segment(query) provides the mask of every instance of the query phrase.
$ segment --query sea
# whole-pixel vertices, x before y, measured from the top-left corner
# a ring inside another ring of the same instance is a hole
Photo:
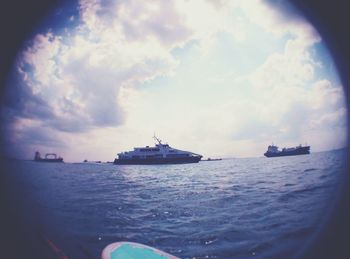
[[[49,240],[69,258],[99,258],[104,247],[113,242],[124,241],[137,242],[157,248],[181,258],[291,258],[298,257],[319,231],[331,211],[343,174],[344,151],[338,150],[305,155],[273,158],[235,158],[218,161],[204,161],[194,164],[164,165],[115,165],[108,163],[40,163],[32,161],[10,160],[8,169],[11,176],[8,180],[9,195],[23,222],[34,235]]]

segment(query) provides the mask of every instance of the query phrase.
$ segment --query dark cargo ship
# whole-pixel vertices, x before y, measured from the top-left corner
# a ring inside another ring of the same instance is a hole
[[[162,144],[158,138],[154,136],[154,138],[158,143],[153,147],[145,146],[147,147],[134,148],[134,151],[123,152],[118,154],[118,158],[114,159],[114,164],[119,165],[123,165],[127,164],[134,165],[163,164],[176,164],[193,163],[197,163],[201,160],[202,156],[191,152],[175,149],[171,147],[167,144]]]
[[[62,157],[58,157],[55,153],[47,153],[44,158],[42,158],[40,153],[38,151],[36,152],[35,153],[34,161],[39,162],[63,162],[63,158]]]
[[[268,149],[264,154],[264,156],[269,157],[291,156],[297,155],[301,155],[310,154],[310,146],[302,146],[300,145],[295,147],[289,148],[284,148],[280,151],[277,146],[273,145],[269,145],[268,148]]]

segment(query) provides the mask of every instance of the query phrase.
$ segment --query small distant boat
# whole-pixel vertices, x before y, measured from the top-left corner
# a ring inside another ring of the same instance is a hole
[[[264,154],[264,156],[269,157],[291,156],[297,155],[301,155],[310,154],[310,146],[304,146],[300,145],[295,147],[289,148],[284,148],[281,150],[279,150],[277,146],[273,145],[269,145],[268,148],[268,149]]]
[[[89,161],[85,159],[83,162],[86,163],[102,163],[102,161],[97,160],[99,161]]]
[[[38,151],[36,152],[35,153],[34,161],[41,162],[63,162],[63,158],[58,156],[54,153],[47,153],[44,158],[42,158],[40,153]]]
[[[159,143],[152,147],[147,146],[145,147],[138,147],[131,151],[123,152],[118,154],[118,158],[114,159],[114,164],[118,165],[129,164],[137,165],[156,164],[173,164],[194,163],[198,163],[201,159],[203,155],[196,154],[188,151],[184,151],[176,149],[171,147],[167,144],[162,144],[160,139],[154,136],[154,139]]]
[[[211,157],[207,158],[206,160],[200,160],[203,161],[219,161],[223,159],[221,158],[209,158]]]

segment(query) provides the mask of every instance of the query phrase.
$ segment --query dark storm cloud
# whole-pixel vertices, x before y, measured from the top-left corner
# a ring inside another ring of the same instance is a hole
[[[12,121],[11,123],[1,124],[1,143],[0,153],[6,155],[10,157],[23,158],[27,158],[31,157],[34,151],[35,147],[38,148],[38,147],[43,148],[47,150],[54,150],[57,148],[61,148],[66,146],[57,134],[57,132],[48,128],[44,126],[37,125],[22,127],[16,127],[16,122]],[[33,149],[28,149],[28,146],[32,147]]]
[[[58,116],[54,112],[54,108],[49,102],[38,95],[33,93],[33,88],[24,79],[23,75],[14,71],[11,75],[8,82],[8,86],[5,93],[3,106],[1,108],[1,118],[4,123],[2,127],[6,127],[7,123],[10,130],[13,126],[11,126],[20,119],[27,119],[41,121],[45,127],[68,132],[83,132],[87,130],[87,124],[85,118],[80,118],[75,115],[77,115],[74,107],[69,100],[62,98],[62,107],[69,116]],[[28,140],[33,140],[34,135],[30,134]],[[44,139],[50,140],[50,136],[46,135]],[[6,131],[7,135],[11,133],[11,131]],[[41,136],[45,135],[43,132]],[[38,132],[42,130],[41,128]]]
[[[65,145],[57,138],[57,134],[54,131],[44,127],[25,127],[18,133],[19,137],[19,140],[24,143],[30,143],[36,145],[51,147],[64,147]]]
[[[2,111],[2,117],[7,121],[14,119],[17,117],[28,118],[37,118],[45,120],[53,117],[53,113],[49,104],[44,100],[38,96],[33,93],[33,89],[26,84],[23,80],[17,73],[15,70],[10,76],[4,96],[4,103]]]

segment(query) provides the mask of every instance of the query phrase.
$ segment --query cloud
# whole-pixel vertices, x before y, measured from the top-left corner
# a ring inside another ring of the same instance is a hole
[[[345,105],[344,94],[342,89],[340,86],[336,86],[332,84],[329,80],[323,79],[314,83],[313,87],[314,91],[312,97],[312,107],[319,109],[327,110],[328,108],[337,109],[342,109]]]
[[[232,152],[232,141],[244,142],[252,153],[254,142],[262,143],[273,136],[277,139],[292,141],[302,138],[322,127],[322,137],[327,136],[327,124],[344,129],[345,108],[342,89],[326,78],[320,78],[316,71],[320,63],[310,52],[311,48],[322,39],[312,26],[286,1],[237,0],[233,1],[144,1],[80,0],[79,5],[79,16],[74,16],[72,27],[58,33],[49,32],[36,35],[18,57],[14,74],[9,82],[7,103],[1,114],[8,123],[2,130],[13,137],[11,141],[25,143],[32,147],[51,146],[64,149],[64,144],[85,142],[78,137],[94,136],[104,128],[109,135],[114,130],[125,134],[127,128],[131,131],[131,121],[134,127],[143,129],[141,121],[147,123],[152,119],[154,123],[170,130],[177,125],[187,125],[179,131],[190,136],[192,143],[198,143],[198,138],[207,139],[220,132],[217,151],[223,146],[227,153]],[[177,89],[188,93],[166,117],[147,113],[149,106],[162,104],[160,111],[171,105],[154,99],[152,103],[146,103],[141,92],[153,87],[153,95],[167,93],[169,85],[178,83]],[[222,97],[222,104],[201,107],[203,100],[211,101],[210,95]],[[209,91],[224,84],[235,85],[224,89],[221,95]],[[212,86],[199,89],[198,83],[204,85],[218,78]],[[163,78],[170,78],[171,84],[156,83]],[[263,51],[259,49],[271,42],[277,44]],[[228,81],[238,74],[242,82]],[[261,34],[269,43],[259,42]],[[184,119],[181,112],[186,113],[192,119]],[[205,148],[209,149],[214,144],[207,141]],[[143,115],[143,120],[136,116],[136,111]],[[231,49],[230,56],[226,51],[229,44]],[[219,75],[212,75],[222,68]],[[253,46],[255,50],[250,50],[247,46]],[[232,96],[232,100],[227,100],[227,96]],[[63,143],[60,147],[59,138]],[[110,135],[103,137],[110,139]],[[158,91],[154,90],[156,84]]]
[[[250,1],[242,1],[241,5],[249,19],[255,24],[259,25],[265,30],[273,34],[281,36],[289,33],[301,39],[301,41],[306,45],[310,45],[321,40],[320,36],[313,26],[301,15],[289,1],[285,0],[254,0]]]
[[[37,118],[45,120],[51,118],[53,114],[47,102],[43,98],[39,96],[34,92],[35,90],[32,85],[27,83],[26,76],[22,77],[22,70],[17,74],[13,72],[10,76],[11,79],[8,84],[9,85],[7,91],[6,91],[4,100],[5,104],[2,108],[2,119],[6,121],[12,121],[19,117],[28,118]]]
[[[172,49],[183,46],[191,35],[191,31],[182,24],[182,20],[171,2],[160,1],[151,3],[136,1],[80,1],[79,5],[80,13],[80,23],[60,34],[55,34],[50,31],[35,36],[19,56],[15,73],[8,91],[6,107],[3,111],[3,117],[9,118],[9,123],[15,124],[23,118],[44,122],[44,127],[32,124],[33,131],[26,131],[29,137],[25,139],[31,143],[36,143],[32,133],[37,126],[37,138],[42,139],[48,130],[62,132],[80,133],[92,130],[98,127],[114,127],[122,125],[125,118],[125,111],[120,104],[120,91],[124,88],[131,88],[140,86],[145,82],[172,72],[178,63],[170,53]]]
[[[82,11],[81,17],[87,29],[92,35],[96,34],[100,36],[104,36],[111,37],[110,33],[114,32],[118,33],[116,36],[129,42],[134,42],[141,41],[145,43],[149,41],[160,43],[166,47],[173,47],[178,44],[183,44],[191,34],[191,31],[184,25],[181,17],[174,7],[174,1],[159,1],[145,2],[132,0],[130,1],[109,1],[101,3],[100,1],[80,1],[80,7]],[[108,35],[104,35],[106,31]]]
[[[290,87],[283,85],[272,90],[266,91],[260,88],[255,90],[255,94],[245,103],[235,104],[232,110],[237,109],[244,112],[237,119],[239,126],[234,127],[236,130],[233,135],[233,140],[245,140],[266,142],[267,141],[273,141],[290,145],[308,141],[314,144],[314,147],[319,148],[323,150],[328,148],[331,142],[334,149],[334,143],[346,143],[346,139],[347,111],[345,105],[344,93],[341,86],[334,85],[328,80],[322,79],[313,83],[311,87]],[[333,132],[338,132],[336,136]],[[327,145],[322,144],[322,142],[327,143]],[[319,136],[318,141],[316,136]]]
[[[122,124],[124,113],[118,102],[119,91],[123,87],[134,87],[154,78],[168,73],[176,67],[176,62],[169,52],[176,46],[184,44],[190,34],[189,30],[182,25],[179,17],[170,2],[166,4],[161,1],[157,3],[141,3],[136,1],[118,2],[109,1],[104,7],[99,1],[81,1],[80,6],[82,22],[77,28],[73,28],[68,35],[54,35],[50,32],[38,35],[33,39],[32,43],[23,53],[17,68],[24,83],[17,89],[20,95],[24,95],[22,107],[15,108],[24,114],[31,118],[39,117],[44,118],[51,117],[47,122],[47,126],[63,131],[78,132],[101,126],[117,126]],[[31,110],[31,103],[40,103],[35,109]],[[44,117],[44,111],[40,112],[38,107],[45,108],[46,117]]]
[[[64,149],[68,147],[62,140],[62,135],[58,132],[50,127],[46,127],[44,122],[40,121],[31,119],[19,118],[14,121],[1,126],[1,153],[6,154],[11,157],[20,158],[31,158],[33,155],[35,150],[45,150],[49,152],[56,152]]]

